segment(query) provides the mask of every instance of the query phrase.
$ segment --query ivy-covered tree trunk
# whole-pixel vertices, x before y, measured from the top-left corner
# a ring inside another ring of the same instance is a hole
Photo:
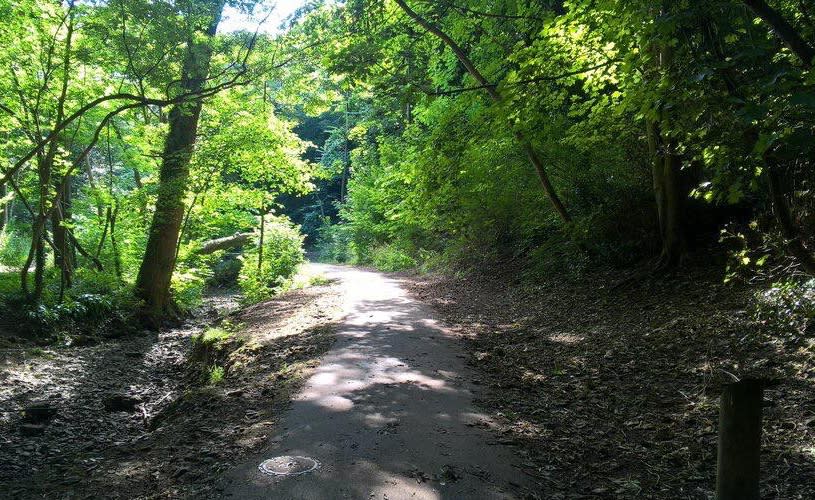
[[[152,219],[145,253],[136,282],[137,295],[144,301],[144,318],[150,324],[155,325],[173,312],[170,294],[171,279],[175,264],[176,248],[184,212],[184,199],[189,177],[189,163],[196,138],[198,122],[202,106],[201,99],[192,99],[174,106],[169,115],[169,130],[164,146],[160,171],[155,212]],[[203,40],[194,38],[199,34],[193,33],[188,43],[180,83],[180,92],[184,94],[196,94],[204,88],[211,60],[212,50],[209,41],[215,35],[224,5],[224,0],[208,0],[206,7],[210,20]]]

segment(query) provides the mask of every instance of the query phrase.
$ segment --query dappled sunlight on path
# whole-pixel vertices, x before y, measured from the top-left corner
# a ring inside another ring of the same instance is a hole
[[[538,490],[514,463],[518,461],[512,449],[499,443],[486,429],[489,419],[474,408],[469,380],[473,378],[464,365],[461,352],[452,336],[433,320],[428,309],[407,297],[397,281],[377,273],[336,266],[317,265],[327,277],[341,280],[344,288],[346,320],[337,327],[336,341],[278,426],[267,450],[231,471],[224,480],[225,496],[240,498],[265,498],[328,499],[339,498],[440,499],[465,498],[480,499],[519,498],[521,490]],[[318,471],[300,476],[277,478],[261,475],[256,466],[264,459],[280,455],[312,456],[323,464]]]

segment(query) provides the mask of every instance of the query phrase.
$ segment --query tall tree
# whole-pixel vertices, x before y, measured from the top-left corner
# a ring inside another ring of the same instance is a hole
[[[170,286],[176,258],[176,249],[184,213],[184,201],[189,175],[189,164],[196,138],[198,122],[202,107],[202,99],[192,99],[173,106],[169,116],[169,130],[163,150],[155,212],[151,224],[145,253],[136,282],[137,295],[144,301],[145,318],[154,324],[173,312],[170,295]],[[203,32],[191,31],[188,41],[180,81],[181,93],[197,94],[204,88],[209,72],[212,55],[211,39],[215,36],[225,4],[225,0],[202,0],[192,4],[203,8],[206,23]]]
[[[430,22],[408,6],[404,0],[394,0],[403,11],[425,29],[444,42],[454,53],[458,59],[479,86],[486,90],[491,99],[497,103],[502,103],[502,97],[496,86],[488,81],[479,70],[464,50],[447,34],[434,24]],[[515,130],[513,134],[534,168],[540,180],[541,184],[553,207],[564,222],[569,222],[571,218],[550,180],[542,160],[530,141],[522,132]]]

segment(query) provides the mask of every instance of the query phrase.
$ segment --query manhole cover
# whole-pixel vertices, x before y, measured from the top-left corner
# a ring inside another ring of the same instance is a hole
[[[320,467],[320,462],[314,458],[299,456],[281,456],[263,461],[258,467],[261,472],[268,475],[281,476],[298,475],[314,471]]]

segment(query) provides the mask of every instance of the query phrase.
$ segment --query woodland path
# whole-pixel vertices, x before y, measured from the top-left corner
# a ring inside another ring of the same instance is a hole
[[[341,282],[345,299],[345,317],[336,328],[337,339],[274,430],[267,449],[227,472],[222,483],[224,497],[238,498],[313,499],[497,499],[518,498],[537,489],[522,471],[513,449],[499,442],[499,438],[488,430],[488,418],[473,407],[473,377],[465,365],[463,353],[454,336],[434,319],[429,307],[408,298],[398,280],[376,272],[347,267],[313,264],[314,270]],[[283,455],[314,457],[322,463],[318,470],[297,476],[266,476],[257,467],[265,459]]]

